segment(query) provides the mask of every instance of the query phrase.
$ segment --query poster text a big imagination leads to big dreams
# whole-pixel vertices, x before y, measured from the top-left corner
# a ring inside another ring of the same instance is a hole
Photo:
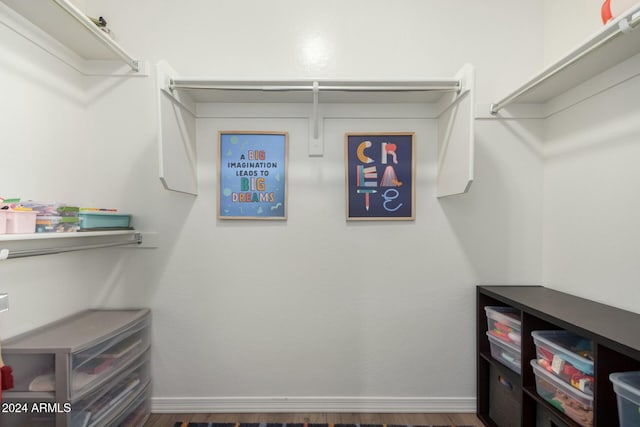
[[[283,133],[220,133],[219,169],[220,173],[219,194],[219,218],[286,218],[287,135]]]

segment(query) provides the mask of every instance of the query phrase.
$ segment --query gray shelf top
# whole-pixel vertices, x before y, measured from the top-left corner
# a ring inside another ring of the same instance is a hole
[[[98,343],[103,339],[116,335],[149,315],[150,309],[142,309],[106,310],[86,310],[42,327],[6,340],[3,344],[3,352],[8,354],[28,352],[35,353],[74,352],[79,351]]]
[[[557,324],[566,324],[585,331],[589,338],[597,337],[599,341],[613,347],[623,346],[635,352],[640,352],[640,314],[540,286],[479,286],[484,292],[505,299],[511,305]]]

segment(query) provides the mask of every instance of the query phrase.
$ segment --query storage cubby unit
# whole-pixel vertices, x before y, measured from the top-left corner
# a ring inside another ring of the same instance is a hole
[[[576,421],[538,393],[534,371],[531,361],[536,359],[536,345],[532,336],[532,331],[564,330],[592,342],[593,380],[592,412],[594,427],[617,427],[619,423],[616,394],[608,375],[614,372],[640,371],[640,314],[634,313],[540,286],[477,286],[477,415],[487,427],[578,427],[590,424]],[[492,356],[488,332],[488,319],[485,307],[510,307],[520,313],[521,331],[521,375]],[[585,394],[565,383],[572,404]],[[592,415],[583,407],[581,414]]]
[[[26,411],[0,414],[0,425],[9,427],[35,424],[39,425],[60,427],[83,426],[100,427],[107,426],[142,426],[150,411],[150,332],[151,318],[149,309],[129,309],[125,310],[88,310],[10,339],[3,346],[3,357],[6,364],[13,368],[14,388],[3,392],[3,400],[27,409]],[[33,404],[49,404],[44,411],[32,411]]]

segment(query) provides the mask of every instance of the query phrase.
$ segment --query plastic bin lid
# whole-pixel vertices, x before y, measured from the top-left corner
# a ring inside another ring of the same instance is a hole
[[[516,345],[512,343],[509,343],[493,336],[488,332],[486,332],[486,334],[490,342],[496,344],[504,349],[509,349],[514,352],[519,354],[520,352],[521,354],[521,349]]]
[[[516,314],[520,311],[512,307],[504,306],[485,306],[484,308],[486,312],[493,311],[500,312],[504,314],[508,313],[512,313]]]
[[[640,407],[640,371],[632,371],[630,372],[619,372],[610,374],[609,379],[613,383],[616,393],[626,398]]]

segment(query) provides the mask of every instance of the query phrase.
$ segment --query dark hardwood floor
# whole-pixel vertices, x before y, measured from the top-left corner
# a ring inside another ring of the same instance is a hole
[[[483,425],[474,414],[431,414],[397,413],[229,413],[199,414],[180,413],[176,414],[151,414],[144,427],[173,427],[177,421],[206,422],[239,422],[248,423],[269,422],[300,423],[304,422],[313,423],[380,424],[441,425],[445,426],[453,425],[464,426],[483,427]]]

